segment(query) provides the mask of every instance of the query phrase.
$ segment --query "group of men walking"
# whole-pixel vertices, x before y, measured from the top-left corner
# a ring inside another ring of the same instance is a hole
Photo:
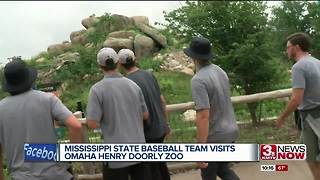
[[[87,125],[91,128],[101,128],[105,143],[163,143],[165,138],[170,132],[165,101],[156,78],[152,73],[138,68],[134,52],[128,49],[122,49],[118,53],[111,48],[102,48],[97,54],[97,62],[105,77],[92,86],[89,93],[87,108]],[[32,89],[37,76],[36,70],[28,67],[22,60],[14,60],[6,65],[4,69],[4,78],[2,88],[11,94],[0,102],[0,150],[4,151],[10,176],[14,180],[36,179],[43,180],[69,179],[73,177],[67,170],[71,164],[58,162],[38,163],[24,162],[23,143],[57,143],[57,138],[54,132],[53,120],[58,120],[65,124],[69,131],[71,142],[81,142],[81,124],[56,96]],[[201,37],[194,37],[188,48],[184,49],[185,54],[192,58],[196,68],[196,75],[191,79],[192,97],[195,103],[197,134],[197,143],[234,143],[240,135],[231,101],[230,84],[226,72],[216,65],[211,63],[215,56],[212,51],[212,45],[208,39]],[[302,140],[307,146],[308,162],[315,178],[320,176],[319,156],[320,138],[320,62],[308,53],[310,44],[308,36],[302,32],[290,36],[287,40],[287,51],[289,58],[294,58],[297,62],[292,69],[293,91],[293,96],[286,109],[277,121],[276,126],[281,128],[287,116],[297,108],[303,113]],[[169,172],[165,162],[140,163],[136,162],[103,162],[103,178],[107,180],[170,180]],[[227,162],[199,162],[198,164],[201,169],[201,176],[203,180],[213,180],[218,176],[224,180],[235,180],[240,179],[229,166]],[[3,180],[2,156],[0,151],[0,180]],[[125,76],[119,74],[119,68],[124,70]]]

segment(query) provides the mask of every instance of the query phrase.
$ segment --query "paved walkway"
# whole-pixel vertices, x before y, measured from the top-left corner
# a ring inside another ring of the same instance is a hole
[[[247,163],[242,162],[234,165],[233,168],[235,171],[239,176],[241,180],[297,180],[313,180],[312,175],[310,171],[306,162],[304,161],[262,161],[260,162],[245,162]],[[174,180],[201,180],[200,174],[200,170],[192,170],[185,173],[177,174],[173,175],[171,179]],[[267,164],[287,164],[288,166],[288,171],[286,172],[264,172],[260,171],[260,165],[264,165]]]

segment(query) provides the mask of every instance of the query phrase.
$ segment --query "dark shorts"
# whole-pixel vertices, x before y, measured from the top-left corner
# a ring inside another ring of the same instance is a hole
[[[151,172],[151,176],[152,176],[151,180],[171,180],[170,175],[166,162],[148,162]],[[165,136],[162,136],[162,137],[154,139],[147,139],[146,142],[149,143],[163,143],[164,141]]]
[[[149,165],[145,163],[141,163],[137,164],[122,168],[110,168],[108,165],[108,163],[103,163],[103,179],[106,180],[150,180],[151,175]]]
[[[229,163],[227,162],[210,162],[209,161],[208,166],[209,167],[201,169],[201,174],[202,180],[216,180],[217,176],[218,176],[223,180],[240,180],[240,179],[235,173],[231,168],[230,170]]]

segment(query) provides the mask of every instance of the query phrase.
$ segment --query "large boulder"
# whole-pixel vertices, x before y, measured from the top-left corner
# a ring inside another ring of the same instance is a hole
[[[56,61],[60,63],[64,64],[72,62],[75,62],[80,60],[80,54],[77,52],[68,52],[61,54],[54,59],[54,61]]]
[[[163,47],[166,47],[167,45],[167,40],[165,36],[163,35],[157,30],[156,29],[142,23],[138,23],[140,24],[137,24],[138,29],[152,38],[160,45]]]
[[[83,29],[84,30],[75,31],[70,34],[70,39],[72,44],[79,44],[84,45],[88,43],[88,41],[86,35],[87,30]]]
[[[152,55],[155,44],[153,40],[149,37],[143,35],[139,35],[139,34],[135,36],[134,42],[134,46],[135,54],[138,61],[141,57]]]
[[[181,72],[188,75],[193,76],[194,75],[194,71],[190,68],[185,67],[185,68],[182,69]]]
[[[112,15],[111,16],[112,20],[113,19],[111,24],[110,27],[109,26],[111,32],[116,31],[128,29],[132,27],[134,23],[132,19],[128,17],[121,15],[114,14]]]
[[[62,43],[64,46],[66,50],[67,50],[71,49],[72,43],[68,41],[63,41]]]
[[[187,111],[183,113],[183,121],[185,121],[190,122],[195,121],[196,115],[196,111],[194,110],[187,110]]]
[[[140,23],[142,23],[148,25],[149,25],[149,21],[148,17],[144,16],[132,16],[131,18],[136,26]]]
[[[136,34],[134,31],[116,31],[108,34],[108,37],[119,38],[130,39],[134,39],[134,38]]]
[[[96,16],[95,18],[95,14],[91,15],[88,17],[82,20],[81,23],[86,29],[88,29],[94,25],[95,24],[99,22],[99,20]]]
[[[80,54],[77,52],[68,52],[61,54],[53,59],[55,62],[54,67],[50,68],[50,70],[45,72],[39,72],[39,79],[45,80],[47,79],[51,79],[53,74],[64,66],[69,64],[74,63],[80,60]]]
[[[37,63],[41,63],[45,61],[47,59],[43,57],[41,57],[37,59],[36,60]]]
[[[119,38],[108,38],[108,40],[107,38],[103,44],[103,47],[108,47],[113,48],[117,53],[120,50],[126,48],[124,49],[129,49],[133,50],[133,40],[129,39]]]
[[[61,44],[55,44],[48,46],[47,51],[50,55],[51,54],[55,55],[60,54],[70,49],[71,46],[70,43],[65,43],[65,42]]]
[[[96,31],[97,30],[93,27],[91,27],[87,29],[87,34],[94,34]]]

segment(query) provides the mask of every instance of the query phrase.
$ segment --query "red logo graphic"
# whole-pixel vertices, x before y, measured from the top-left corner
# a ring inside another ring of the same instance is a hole
[[[273,160],[277,159],[276,154],[277,156],[277,146],[274,144],[264,144],[260,145],[260,159],[263,160]]]

